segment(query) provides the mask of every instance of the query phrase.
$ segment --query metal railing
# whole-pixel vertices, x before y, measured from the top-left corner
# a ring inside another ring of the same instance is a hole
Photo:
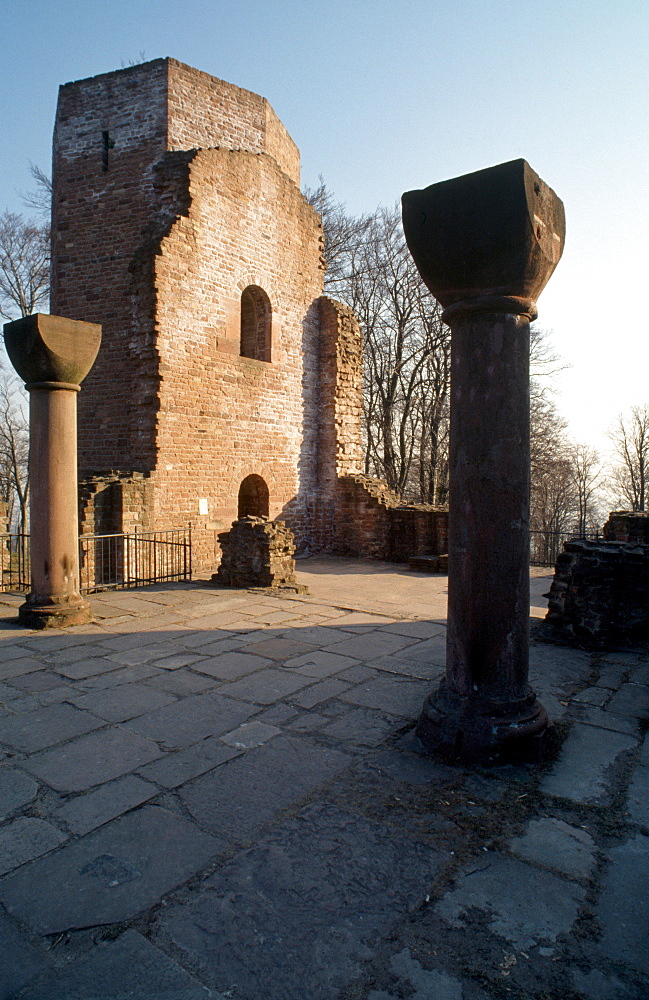
[[[136,531],[132,534],[83,535],[79,537],[80,592],[85,594],[108,589],[127,588],[159,583],[192,579],[192,539],[191,528],[163,531]],[[30,586],[29,534],[0,534],[0,591],[30,591]]]
[[[30,566],[29,534],[15,533],[0,533],[0,592],[9,591],[29,591],[31,585],[30,580],[31,571]]]
[[[555,567],[558,556],[563,552],[564,542],[583,539],[588,540],[597,540],[602,537],[598,531],[575,532],[559,531],[542,531],[532,530],[530,534],[530,565],[542,567]]]
[[[147,531],[130,534],[82,535],[79,539],[80,589],[82,593],[111,589],[135,587],[158,583],[191,579],[192,567],[192,549],[191,528],[162,531]]]

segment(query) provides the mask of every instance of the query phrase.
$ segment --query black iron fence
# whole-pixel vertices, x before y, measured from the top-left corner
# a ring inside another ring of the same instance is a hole
[[[532,530],[530,534],[530,565],[542,567],[555,567],[558,555],[562,553],[565,542],[579,539],[596,540],[601,537],[599,532],[595,531],[590,532],[542,531]]]
[[[30,587],[30,562],[29,535],[17,533],[0,533],[0,591],[28,591]]]
[[[81,535],[79,540],[80,589],[83,594],[109,589],[127,588],[172,581],[190,580],[192,573],[192,537],[191,528],[163,531],[136,531],[131,534]],[[0,534],[0,591],[30,591],[29,535]]]

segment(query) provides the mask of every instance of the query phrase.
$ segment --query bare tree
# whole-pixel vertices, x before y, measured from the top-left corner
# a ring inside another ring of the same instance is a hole
[[[0,215],[0,316],[8,320],[33,313],[39,305],[46,302],[49,292],[49,262],[50,258],[49,235],[46,227],[27,221],[19,214],[6,211]]]
[[[35,184],[34,189],[21,195],[21,199],[28,208],[36,212],[39,219],[44,226],[49,227],[51,214],[52,186],[52,180],[38,165],[31,163],[30,172]]]
[[[405,242],[398,208],[377,210],[373,215],[354,218],[333,197],[321,179],[319,187],[306,195],[322,216],[324,237],[324,258],[327,268],[325,289],[351,306],[360,322],[364,340],[364,392],[365,472],[385,478],[389,486],[401,496],[428,502],[442,502],[446,499],[448,402],[450,363],[450,332],[441,322],[441,308],[423,285]]]
[[[616,454],[616,464],[611,475],[611,487],[618,503],[629,505],[632,511],[646,511],[649,470],[649,404],[631,407],[630,416],[625,417],[620,413],[610,435]]]
[[[27,413],[27,402],[18,379],[0,371],[0,499],[3,503],[9,525],[19,526],[22,533],[27,531],[29,480],[28,458],[29,444],[29,425]]]
[[[328,295],[344,297],[347,290],[350,274],[357,272],[359,255],[373,218],[365,215],[358,217],[348,215],[344,204],[335,201],[334,197],[320,175],[318,187],[314,189],[305,188],[304,194],[309,202],[321,216],[323,231],[323,265],[325,269],[324,290]]]
[[[580,534],[584,535],[587,531],[599,527],[602,519],[601,494],[603,486],[603,468],[596,450],[585,444],[575,444],[571,457],[572,474],[578,509],[578,521],[577,528]]]

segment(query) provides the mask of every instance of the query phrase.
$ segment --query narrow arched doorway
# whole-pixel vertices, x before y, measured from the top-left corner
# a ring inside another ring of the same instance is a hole
[[[263,478],[255,474],[251,474],[244,479],[240,485],[238,497],[238,518],[252,516],[269,518],[269,490]]]
[[[264,290],[258,286],[251,285],[242,290],[241,299],[240,356],[267,362],[271,362],[271,305],[268,296]]]

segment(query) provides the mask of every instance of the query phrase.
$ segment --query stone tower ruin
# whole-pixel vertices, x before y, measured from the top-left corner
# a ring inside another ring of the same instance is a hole
[[[300,152],[266,100],[167,57],[66,85],[60,88],[53,150],[52,312],[103,326],[103,345],[79,400],[79,452],[82,531],[108,532],[194,525],[195,567],[209,569],[214,565],[216,532],[244,513],[286,519],[300,544],[330,548],[335,530],[337,480],[361,469],[361,345],[358,325],[349,309],[322,296],[321,221],[300,190]]]

